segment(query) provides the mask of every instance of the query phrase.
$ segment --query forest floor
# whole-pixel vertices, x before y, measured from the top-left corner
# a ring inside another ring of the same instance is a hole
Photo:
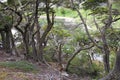
[[[81,78],[74,74],[68,74],[65,72],[60,72],[57,68],[53,67],[55,65],[51,65],[51,67],[41,63],[37,63],[30,61],[28,62],[32,62],[32,64],[36,65],[39,70],[36,72],[27,72],[17,69],[13,69],[6,67],[1,67],[0,65],[0,80],[92,80],[88,78],[90,77]],[[13,61],[11,62],[22,60],[18,57],[14,57],[16,56],[9,57],[11,56],[7,54],[3,51],[0,51],[0,62],[4,62]],[[54,62],[53,64],[55,64]]]

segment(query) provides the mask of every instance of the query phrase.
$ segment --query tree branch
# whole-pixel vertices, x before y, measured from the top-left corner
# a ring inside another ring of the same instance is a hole
[[[19,26],[22,21],[22,16],[20,12],[18,12],[15,10],[11,8],[4,4],[5,3],[0,2],[0,4],[1,4],[6,8],[3,10],[9,10],[13,12],[14,13],[20,17],[16,20],[18,20],[17,23],[12,27],[14,27],[20,32],[23,34],[23,32],[18,26],[18,24]]]
[[[93,43],[94,45],[101,49],[103,48],[97,44],[92,38],[88,30],[86,22],[85,22],[81,13],[75,6],[73,0],[71,0],[73,7],[77,12],[81,20],[82,21],[85,28],[87,34],[89,38]]]
[[[51,22],[49,12],[50,7],[49,4],[48,0],[45,0],[46,8],[46,10],[47,22],[49,25]]]
[[[69,57],[69,59],[66,66],[66,71],[67,71],[69,66],[71,62],[74,58],[75,56],[79,54],[82,50],[86,50],[91,48],[95,46],[93,45],[83,48],[80,47],[77,51],[75,51],[71,57],[70,59]]]
[[[112,21],[112,22],[116,22],[116,21],[120,20],[120,16],[119,18],[117,18],[113,20]]]

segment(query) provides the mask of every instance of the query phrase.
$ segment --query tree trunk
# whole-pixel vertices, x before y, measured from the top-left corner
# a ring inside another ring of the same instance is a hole
[[[37,54],[40,54],[38,56],[38,60],[42,62],[43,62],[43,49],[42,42],[43,44],[43,39],[41,39],[40,32],[40,27],[38,19],[38,9],[40,1],[38,0],[36,0],[35,13],[35,18],[34,22],[35,24],[34,25],[37,32],[36,35],[37,40],[36,38],[37,42],[37,45],[36,43],[37,49]]]
[[[66,69],[64,70],[68,71],[68,69],[72,60],[76,57],[77,53],[78,54],[83,50],[89,49],[93,47],[94,45],[90,46],[84,48],[80,48],[76,51],[75,51],[68,61],[66,67]]]
[[[6,34],[3,30],[1,33],[2,43],[3,49],[6,49]]]
[[[66,69],[64,70],[68,71],[68,69],[72,60],[73,60],[78,53],[80,53],[81,49],[82,48],[79,49],[75,52],[74,52],[72,56],[68,61],[66,67]]]
[[[30,56],[29,49],[29,43],[27,39],[27,34],[25,32],[23,36],[23,40],[25,51],[25,53],[24,54],[26,59],[29,59],[29,54]]]
[[[11,43],[10,38],[10,34],[9,30],[7,31],[6,32],[6,51],[7,53],[11,53],[11,46],[10,41]]]
[[[62,44],[59,44],[58,51],[58,55],[59,53],[58,57],[59,61],[58,59],[59,63],[59,65],[62,66],[62,58],[61,57],[62,53],[62,49],[61,51]]]
[[[43,57],[43,47],[41,45],[39,48],[40,53],[39,51],[39,60],[42,62],[44,62]]]
[[[99,80],[120,80],[120,47],[118,51],[116,54],[116,60],[115,65],[112,71],[105,77]]]
[[[33,58],[35,61],[39,61],[38,60],[37,52],[34,39],[34,35],[32,38],[32,52]]]
[[[18,51],[17,50],[16,45],[15,45],[13,36],[11,30],[10,32],[11,42],[11,46],[12,54],[18,56],[19,58],[20,55]]]
[[[105,49],[103,58],[104,64],[104,70],[108,73],[110,69],[109,60],[109,52],[110,51],[106,50]]]
[[[103,26],[103,29],[101,35],[102,35],[103,49],[102,50],[104,55],[103,58],[104,64],[104,68],[107,74],[108,73],[109,73],[110,68],[109,61],[109,55],[110,53],[107,41],[106,36],[106,34],[107,26]]]

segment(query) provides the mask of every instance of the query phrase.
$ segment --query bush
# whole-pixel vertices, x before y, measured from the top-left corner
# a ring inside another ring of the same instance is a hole
[[[99,78],[103,75],[101,74],[103,70],[103,66],[102,63],[101,63],[98,61],[93,61],[92,64],[89,62],[89,58],[87,54],[85,53],[87,52],[81,52],[81,54],[80,54],[73,59],[70,66],[69,67],[68,71],[71,73],[75,73],[76,74],[84,77],[85,76],[89,76],[94,79],[95,79]]]

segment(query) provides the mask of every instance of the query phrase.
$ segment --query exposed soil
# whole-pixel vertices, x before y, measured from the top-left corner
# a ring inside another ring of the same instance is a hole
[[[48,66],[44,64],[40,63],[35,63],[37,62],[29,61],[35,64],[39,70],[38,72],[26,72],[19,70],[15,69],[11,69],[2,67],[0,67],[0,80],[90,80],[89,77],[81,78],[74,74],[70,75],[72,74],[67,74],[67,73],[62,71],[62,72],[57,69],[59,67],[56,67],[56,63],[50,63],[50,65]],[[10,57],[10,55],[1,50],[0,53],[0,62],[7,61],[18,61],[23,59],[24,58],[19,58],[14,56]]]

